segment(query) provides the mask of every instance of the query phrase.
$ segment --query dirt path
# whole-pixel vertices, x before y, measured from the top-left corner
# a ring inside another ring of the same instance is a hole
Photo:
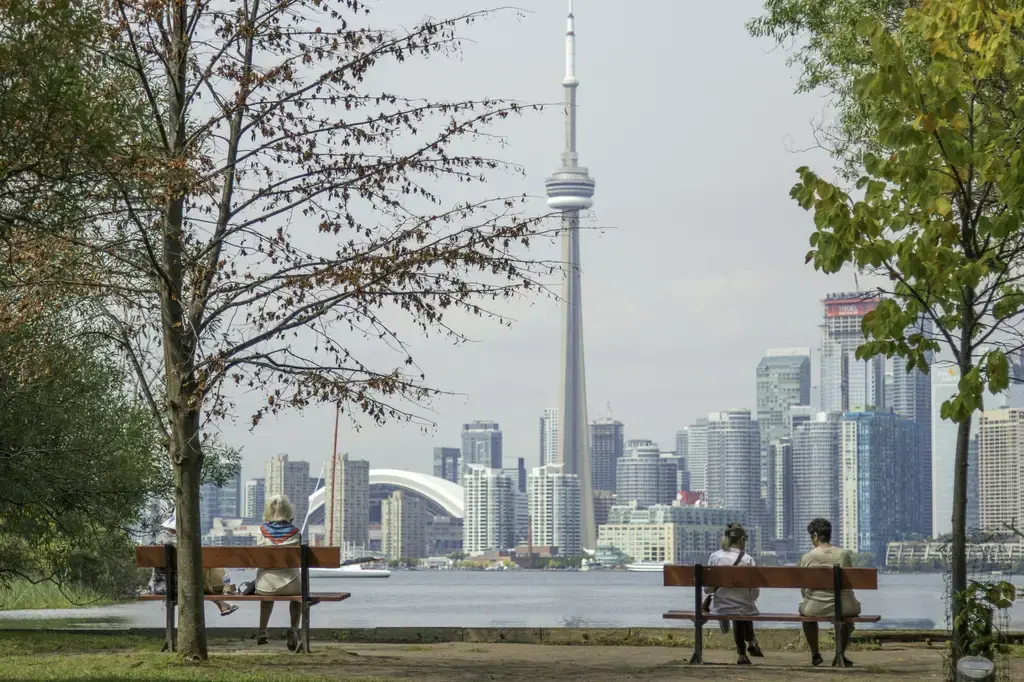
[[[773,652],[750,667],[737,667],[730,652],[715,650],[706,652],[707,665],[692,668],[685,663],[691,651],[685,648],[552,646],[501,644],[373,645],[314,643],[314,653],[301,664],[287,663],[290,670],[355,678],[414,679],[420,682],[475,682],[491,680],[545,682],[549,680],[642,680],[646,682],[689,680],[754,680],[771,682],[842,677],[859,680],[898,680],[905,682],[943,679],[942,650],[922,646],[888,647],[884,650],[850,652],[857,666],[849,670],[810,667],[807,652]],[[1018,659],[1009,679],[1024,679],[1024,661]]]

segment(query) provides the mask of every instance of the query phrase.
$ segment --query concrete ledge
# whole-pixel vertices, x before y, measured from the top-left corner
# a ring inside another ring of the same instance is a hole
[[[506,643],[575,646],[634,646],[693,647],[693,628],[460,628],[456,627],[416,628],[351,628],[345,629],[311,628],[311,639],[344,643],[389,644],[429,644],[455,642],[490,644]],[[881,646],[887,643],[921,643],[942,645],[950,638],[949,632],[939,630],[903,630],[865,629],[854,632],[853,643],[863,645]],[[0,629],[0,637],[6,632],[54,632],[95,636],[132,636],[164,638],[164,628],[139,628],[109,627],[105,628],[20,628]],[[801,630],[794,628],[758,628],[758,639],[769,648],[787,648],[802,641]],[[255,638],[255,627],[241,628],[208,628],[209,640],[249,640]],[[732,635],[721,635],[717,628],[705,628],[705,642],[707,647],[732,646]],[[1024,644],[1024,631],[1006,633],[1007,643]],[[270,628],[270,636],[284,638],[286,631],[280,628]],[[823,636],[830,638],[831,632],[826,630]]]

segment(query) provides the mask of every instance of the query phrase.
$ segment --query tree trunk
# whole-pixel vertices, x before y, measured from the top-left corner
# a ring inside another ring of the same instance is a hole
[[[971,419],[959,424],[955,457],[952,523],[951,567],[952,625],[952,669],[955,670],[956,663],[964,654],[967,644],[967,628],[956,626],[957,617],[962,611],[961,596],[967,588],[967,559],[966,544],[967,540],[966,513],[967,506],[968,454],[971,426]],[[961,368],[961,376],[971,368]]]
[[[172,421],[173,439],[178,452],[174,453],[174,473],[176,504],[177,536],[179,625],[178,630],[178,651],[187,660],[206,660],[207,654],[203,589],[200,506],[200,489],[203,457],[201,452],[198,413],[190,411]]]

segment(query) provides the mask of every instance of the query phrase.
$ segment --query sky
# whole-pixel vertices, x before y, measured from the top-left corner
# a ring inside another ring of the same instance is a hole
[[[594,208],[584,222],[597,229],[582,234],[582,271],[588,405],[590,419],[611,414],[625,424],[627,438],[649,438],[671,451],[676,431],[712,411],[754,407],[755,367],[767,348],[818,346],[821,301],[828,292],[853,290],[852,274],[825,276],[804,264],[813,218],[787,196],[802,164],[827,172],[833,164],[821,150],[802,151],[813,146],[813,124],[828,108],[822,95],[793,95],[797,73],[786,65],[786,53],[748,35],[743,24],[762,9],[759,0],[700,3],[690,0],[648,0],[627,4],[598,0],[576,0],[580,159],[597,183]],[[561,344],[558,301],[541,297],[512,304],[502,311],[515,320],[511,326],[460,317],[458,328],[473,340],[456,346],[441,339],[413,338],[413,354],[431,386],[451,392],[422,414],[436,424],[426,431],[411,425],[341,424],[338,450],[370,461],[372,467],[431,472],[433,446],[459,446],[461,424],[480,419],[501,423],[506,463],[525,456],[528,466],[538,461],[538,420],[545,407],[557,406]],[[461,57],[382,67],[372,75],[393,92],[451,98],[491,96],[538,104],[561,101],[567,2],[560,0],[517,0],[523,12],[503,11],[469,28]],[[266,459],[279,453],[310,461],[314,476],[332,451],[334,409],[322,407],[266,419],[253,431],[247,417],[260,398],[236,395],[239,419],[223,425],[222,439],[243,451],[243,477],[262,476]],[[530,193],[542,209],[545,177],[558,165],[562,139],[562,108],[556,106],[511,121],[501,128],[508,146],[491,152],[522,166],[526,174],[490,177],[492,194]],[[371,0],[375,22],[392,26],[410,26],[428,12],[437,16],[490,7],[481,0]],[[557,245],[540,243],[537,258],[558,257]],[[816,357],[811,374],[817,384]]]

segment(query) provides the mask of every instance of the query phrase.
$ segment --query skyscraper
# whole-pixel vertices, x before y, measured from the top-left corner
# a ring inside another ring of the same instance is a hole
[[[200,513],[201,529],[204,534],[212,528],[214,518],[239,518],[242,499],[242,489],[240,472],[236,472],[221,487],[214,484],[203,484],[200,489]]]
[[[842,521],[840,497],[840,430],[841,414],[818,412],[806,420],[801,420],[793,431],[793,457],[792,472],[793,482],[791,491],[793,511],[793,538],[799,543],[806,543],[806,527],[814,518],[827,518],[833,525],[833,537],[837,542],[842,536]]]
[[[513,480],[514,487],[517,492],[525,494],[527,491],[527,470],[525,464],[525,459],[520,457],[516,459],[516,466],[503,468],[504,473]]]
[[[295,515],[295,524],[301,528],[304,523],[308,507],[308,497],[311,493],[310,488],[309,463],[305,461],[289,461],[288,455],[282,454],[268,460],[266,465],[265,488],[265,494],[267,498],[282,494],[286,496],[292,505]]]
[[[464,533],[463,550],[472,555],[478,555],[489,550],[506,550],[514,545],[516,524],[515,507],[515,494],[513,481],[500,470],[471,464],[462,474],[462,484],[464,488]]]
[[[707,492],[708,463],[707,430],[708,419],[702,418],[696,420],[695,424],[687,428],[687,462],[690,473],[690,487],[692,491]]]
[[[540,465],[553,464],[558,462],[559,450],[558,451],[559,421],[559,410],[556,408],[546,408],[543,415],[540,419]]]
[[[1008,533],[1007,524],[1020,528],[1024,519],[1024,408],[1009,408],[1000,410],[987,410],[981,414],[978,438],[978,472],[979,502],[978,509],[980,530],[989,533]]]
[[[776,539],[792,539],[796,536],[794,532],[794,489],[793,444],[791,438],[785,437],[770,441],[766,447],[772,477],[769,481],[770,504],[768,508],[774,517],[771,524]]]
[[[644,508],[654,505],[668,503],[664,481],[666,472],[660,456],[660,448],[650,440],[631,440],[627,445],[625,455],[617,462],[616,491],[616,505],[627,505],[635,501],[637,507]]]
[[[952,530],[953,486],[958,428],[958,423],[941,418],[941,405],[958,392],[960,376],[959,368],[955,366],[933,368],[931,372],[931,404],[930,427],[931,460],[929,464],[931,477],[932,535],[939,537],[950,534]],[[976,412],[972,419],[971,433],[977,433],[979,420]],[[969,477],[977,474],[969,470]],[[986,402],[991,397],[986,394]]]
[[[859,293],[829,294],[824,301],[824,319],[821,326],[822,336],[820,377],[821,409],[826,412],[842,412],[857,408],[882,408],[885,402],[884,390],[885,358],[873,358],[868,361],[858,361],[855,357],[855,351],[865,341],[860,325],[865,314],[876,308],[880,300],[878,296]]]
[[[498,422],[476,421],[463,425],[462,436],[462,447],[460,469],[460,477],[464,475],[466,468],[473,465],[497,469],[502,468],[502,434]]]
[[[258,478],[246,480],[245,489],[245,496],[244,509],[242,513],[243,517],[249,519],[257,519],[262,520],[264,511],[266,487],[264,478]]]
[[[382,501],[381,507],[382,519],[381,523],[382,547],[387,559],[391,560],[419,558],[426,554],[426,507],[420,499],[405,494],[401,491],[396,491]]]
[[[760,479],[760,432],[757,422],[751,418],[751,411],[745,409],[710,413],[707,422],[707,501],[709,507],[733,509],[747,513],[750,524],[762,529],[764,523]]]
[[[459,467],[461,452],[459,448],[443,447],[433,447],[433,476],[456,483],[459,481]]]
[[[592,421],[590,425],[590,439],[589,443],[592,475],[592,486],[594,490],[612,491],[616,490],[616,471],[617,463],[624,453],[624,424],[609,416]]]
[[[327,465],[325,476],[325,537],[327,544],[357,551],[368,548],[369,544],[369,462],[362,460],[351,460],[347,454],[336,454]]]
[[[770,441],[790,435],[786,425],[785,415],[788,408],[797,405],[807,405],[810,401],[811,376],[810,371],[810,348],[769,349],[756,367],[756,394],[757,418],[760,430],[762,444],[767,445]]]
[[[528,478],[529,511],[532,542],[535,546],[550,546],[557,547],[561,556],[579,556],[581,552],[579,518],[578,512],[580,491],[578,478],[574,475],[564,473],[562,465],[552,464],[533,469]]]
[[[566,271],[564,291],[563,344],[560,417],[559,462],[565,464],[565,473],[577,475],[580,483],[581,541],[586,548],[594,548],[596,541],[589,449],[587,444],[588,430],[583,334],[580,249],[580,211],[591,208],[595,184],[584,167],[580,167],[577,150],[577,81],[575,73],[575,21],[572,0],[570,0],[566,40],[566,75],[562,82],[565,96],[565,147],[559,167],[546,181],[549,208],[561,212],[563,260]]]

